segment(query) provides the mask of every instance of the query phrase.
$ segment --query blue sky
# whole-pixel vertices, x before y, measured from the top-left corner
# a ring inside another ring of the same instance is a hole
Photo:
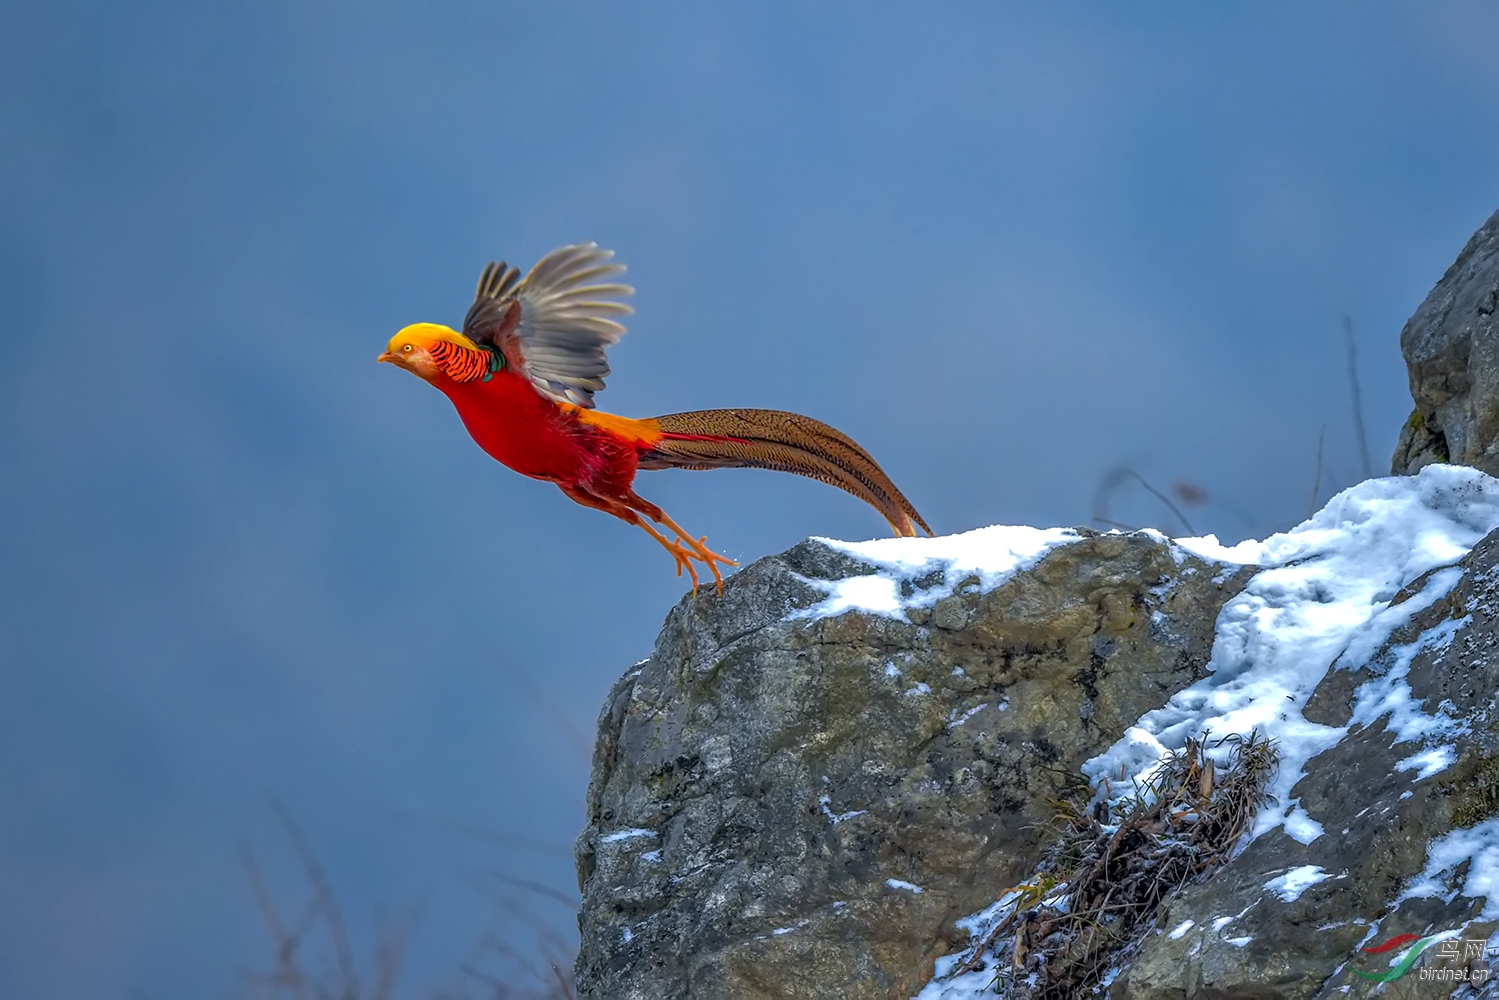
[[[1120,8],[1115,5],[391,5],[272,3],[9,4],[0,41],[0,288],[10,319],[0,383],[0,900],[0,996],[229,997],[269,951],[235,853],[241,843],[262,854],[278,891],[293,892],[297,874],[265,800],[279,795],[320,850],[364,941],[375,909],[422,906],[406,985],[442,983],[493,914],[493,871],[574,892],[569,846],[581,825],[588,741],[608,684],[645,654],[682,586],[654,541],[486,459],[438,393],[373,358],[402,324],[459,321],[484,261],[528,263],[557,244],[593,239],[616,249],[640,291],[601,408],[634,416],[732,404],[793,409],[829,421],[867,446],[940,533],[994,523],[1085,524],[1100,476],[1126,462],[1160,485],[1196,482],[1210,501],[1188,512],[1196,528],[1232,540],[1285,528],[1305,516],[1323,427],[1327,486],[1358,479],[1339,316],[1354,318],[1374,470],[1383,471],[1409,404],[1398,329],[1499,199],[1499,66],[1491,56],[1499,9],[1479,3]],[[750,561],[815,534],[862,539],[885,531],[878,514],[831,488],[769,472],[645,473],[638,488],[720,551]],[[538,926],[569,933],[568,910],[535,892],[505,891],[531,911],[501,931],[523,949]],[[1142,489],[1123,489],[1110,509],[1117,519],[1178,529]]]

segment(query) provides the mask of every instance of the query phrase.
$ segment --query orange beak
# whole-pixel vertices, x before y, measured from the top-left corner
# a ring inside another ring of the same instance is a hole
[[[387,350],[381,353],[377,358],[377,362],[395,363],[398,357],[393,353]]]

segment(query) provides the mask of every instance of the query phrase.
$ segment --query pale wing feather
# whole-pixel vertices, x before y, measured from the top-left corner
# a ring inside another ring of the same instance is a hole
[[[520,317],[513,334],[520,369],[542,393],[554,399],[591,409],[594,393],[604,389],[604,378],[610,371],[605,352],[625,334],[626,328],[612,317],[628,315],[634,311],[619,299],[634,294],[631,285],[606,280],[624,273],[626,266],[612,261],[613,252],[588,243],[562,247],[545,255],[521,281],[517,270],[501,262],[488,265],[481,276],[465,330],[479,342],[493,342],[492,324],[505,313],[503,307],[510,298],[521,302]]]

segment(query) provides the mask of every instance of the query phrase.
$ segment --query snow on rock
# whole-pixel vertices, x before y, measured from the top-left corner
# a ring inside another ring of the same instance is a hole
[[[1456,829],[1428,845],[1428,859],[1424,872],[1405,889],[1402,899],[1437,896],[1449,899],[1459,893],[1468,898],[1485,898],[1485,907],[1477,919],[1485,921],[1499,920],[1499,818],[1492,818],[1467,829]],[[1460,890],[1454,890],[1448,884],[1464,861],[1471,863]]]
[[[1415,654],[1447,644],[1467,620],[1447,621],[1421,634],[1414,642],[1388,648],[1374,677],[1358,688],[1351,726],[1340,729],[1310,722],[1301,712],[1310,695],[1330,670],[1364,667],[1399,628],[1447,594],[1462,577],[1455,564],[1499,524],[1499,481],[1471,468],[1429,465],[1414,477],[1374,479],[1341,492],[1311,519],[1282,534],[1225,548],[1214,537],[1170,540],[1171,545],[1209,561],[1261,567],[1240,593],[1224,605],[1217,622],[1208,676],[1139,719],[1114,746],[1085,764],[1084,771],[1100,788],[1106,775],[1117,795],[1127,795],[1190,736],[1261,733],[1279,744],[1280,767],[1268,792],[1275,798],[1258,815],[1250,839],[1279,828],[1302,844],[1314,842],[1324,831],[1291,794],[1311,758],[1338,743],[1354,725],[1367,728],[1383,717],[1396,740],[1413,744],[1401,766],[1414,782],[1428,779],[1455,761],[1450,743],[1465,727],[1441,706],[1424,707],[1413,696],[1406,678]],[[1427,871],[1407,888],[1406,897],[1453,894],[1447,883],[1464,860],[1472,863],[1460,892],[1467,897],[1488,897],[1483,919],[1499,919],[1499,819],[1453,832],[1430,844]],[[945,549],[926,558],[944,569],[944,583],[993,559],[986,585],[1038,560],[1051,548],[1069,541],[1064,533],[1014,529],[988,529],[940,542],[980,536],[992,549],[966,556]],[[894,579],[929,568],[914,547],[907,551],[865,543],[844,550],[883,567],[877,581],[861,585],[865,610],[894,615],[903,608]],[[994,972],[955,973],[968,952],[942,959],[918,1000],[966,1000],[984,995]],[[1270,881],[1265,888],[1289,903],[1317,882],[1333,877],[1309,864]],[[829,615],[862,599],[836,586],[818,611]],[[959,922],[977,941],[1000,903]],[[1393,598],[1428,574],[1416,592]],[[1240,936],[1225,942],[1242,948],[1252,939]],[[1191,929],[1190,920],[1172,931],[1177,937]],[[1219,931],[1231,918],[1219,918],[1213,928]],[[927,602],[927,592],[909,600]]]
[[[810,581],[828,593],[826,601],[793,615],[797,618],[822,618],[854,610],[902,618],[907,608],[930,606],[950,594],[966,579],[977,576],[981,592],[995,589],[1016,573],[1037,564],[1051,549],[1085,537],[1070,529],[1040,529],[1022,526],[992,526],[954,535],[925,538],[889,538],[860,542],[846,542],[818,537],[819,542],[877,567],[877,573],[834,581]],[[902,598],[900,582],[940,573],[941,583]]]
[[[991,985],[996,977],[993,968],[979,969],[960,974],[954,974],[961,961],[961,955],[952,955],[937,959],[934,977],[913,1000],[988,1000],[996,995]]]
[[[1265,883],[1265,889],[1276,894],[1283,902],[1295,902],[1308,887],[1334,876],[1325,873],[1318,865],[1304,865],[1293,869]]]
[[[640,838],[653,838],[657,836],[657,831],[641,828],[631,828],[612,832],[599,838],[601,843],[615,843]]]
[[[1347,670],[1363,665],[1396,629],[1446,594],[1462,575],[1456,568],[1432,574],[1418,593],[1391,607],[1394,596],[1427,572],[1451,566],[1499,523],[1499,482],[1468,467],[1430,466],[1414,477],[1371,480],[1342,492],[1314,517],[1287,532],[1225,549],[1213,538],[1177,540],[1176,544],[1202,557],[1252,563],[1263,568],[1221,612],[1208,677],[1175,695],[1166,706],[1143,717],[1114,747],[1087,763],[1083,771],[1095,780],[1105,775],[1144,779],[1167,751],[1204,732],[1244,734],[1256,729],[1278,741],[1282,762],[1269,791],[1279,802],[1263,809],[1252,832],[1256,837],[1278,827],[1305,844],[1324,832],[1290,794],[1310,758],[1337,743],[1349,730],[1314,724],[1300,710],[1334,662]],[[1386,714],[1402,740],[1435,742],[1458,732],[1455,721],[1427,714],[1411,702],[1404,678],[1410,659],[1421,646],[1447,641],[1457,622],[1422,636],[1390,670],[1361,688],[1354,723],[1365,725]],[[1444,757],[1438,751],[1419,758],[1420,777],[1436,773]]]

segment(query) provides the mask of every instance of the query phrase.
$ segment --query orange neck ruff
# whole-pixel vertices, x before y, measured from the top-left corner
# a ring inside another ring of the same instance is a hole
[[[503,356],[484,349],[475,350],[445,341],[438,341],[428,348],[429,354],[447,376],[458,382],[468,382],[490,375],[495,367],[494,361],[497,357],[500,362],[499,367],[503,367]]]

